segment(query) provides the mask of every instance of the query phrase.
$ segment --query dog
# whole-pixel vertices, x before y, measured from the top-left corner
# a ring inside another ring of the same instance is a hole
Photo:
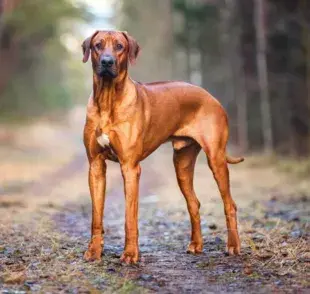
[[[103,243],[103,215],[105,199],[107,159],[119,163],[124,182],[125,196],[125,245],[121,260],[128,264],[137,263],[139,258],[138,237],[138,204],[139,182],[141,171],[140,162],[167,141],[171,141],[174,150],[173,161],[179,186],[185,198],[190,216],[192,230],[191,239],[187,251],[194,254],[201,253],[203,248],[199,211],[200,205],[193,188],[193,176],[196,159],[201,149],[205,152],[208,162],[218,186],[224,205],[228,233],[227,250],[230,255],[240,254],[240,242],[237,228],[236,205],[231,196],[227,163],[235,164],[241,162],[244,158],[234,158],[226,155],[226,146],[228,138],[228,121],[226,113],[220,103],[205,90],[197,86],[182,82],[159,82],[142,84],[131,79],[128,72],[129,65],[135,63],[140,51],[137,41],[126,32],[118,31],[97,31],[82,43],[84,64],[91,57],[93,73],[93,91],[88,101],[86,120],[84,131],[84,142],[89,163],[89,183],[92,205],[91,239],[87,250],[84,255],[85,260],[96,260],[101,259]]]

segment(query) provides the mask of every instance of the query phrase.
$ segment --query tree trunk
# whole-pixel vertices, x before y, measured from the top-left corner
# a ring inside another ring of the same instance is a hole
[[[186,72],[187,82],[191,82],[191,52],[190,27],[188,18],[185,15],[185,26],[187,39],[186,40],[185,56],[186,60]]]
[[[273,148],[273,139],[272,128],[270,102],[268,82],[267,62],[266,55],[266,42],[265,19],[265,9],[264,5],[265,0],[255,0],[255,16],[256,38],[256,56],[258,76],[258,83],[261,102],[262,127],[262,131],[264,143],[264,149],[266,153],[271,153]]]
[[[305,72],[306,78],[305,76],[306,82],[307,96],[308,106],[310,109],[310,36],[309,32],[310,24],[310,18],[309,13],[304,15],[302,26],[303,34],[302,32],[303,43],[305,50],[305,64],[306,68]],[[307,0],[303,0],[302,3],[301,9],[304,11],[309,11],[309,2],[307,5]]]
[[[310,133],[309,106],[309,102],[307,84],[307,69],[306,64],[301,70],[299,61],[296,57],[295,52],[304,48],[306,49],[303,43],[303,27],[299,19],[292,19],[288,21],[288,34],[291,45],[289,47],[289,52],[287,57],[288,63],[288,72],[289,76],[288,91],[288,98],[290,102],[291,116],[290,120],[292,141],[291,151],[294,156],[300,158],[308,156],[310,151],[309,140]],[[305,64],[307,57],[305,53],[304,59]]]
[[[239,18],[237,11],[237,4],[235,0],[224,0],[221,10],[222,30],[222,45],[225,63],[225,67],[229,70],[229,76],[225,82],[228,86],[228,92],[227,94],[233,97],[236,111],[234,118],[236,126],[237,141],[239,148],[239,152],[243,153],[248,150],[248,131],[247,108],[247,99],[245,91],[245,82],[239,53],[240,51],[240,25],[238,20]]]

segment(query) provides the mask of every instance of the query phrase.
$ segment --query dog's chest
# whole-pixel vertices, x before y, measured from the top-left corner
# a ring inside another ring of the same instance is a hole
[[[100,146],[104,148],[108,148],[106,147],[110,148],[110,140],[108,135],[104,133],[101,134],[101,135],[97,137],[97,141]]]
[[[105,133],[101,133],[101,135],[97,136],[96,141],[97,139],[98,144],[102,147],[103,147],[104,150],[108,150],[107,159],[111,160],[115,162],[118,162],[118,157],[111,147],[110,142],[111,144],[109,136]]]
[[[110,143],[110,139],[108,135],[106,133],[102,133],[102,134],[96,137],[96,139],[98,143],[103,149],[104,150],[109,152],[105,154],[107,155],[106,159],[116,162],[120,162],[119,161],[118,157],[111,147]]]

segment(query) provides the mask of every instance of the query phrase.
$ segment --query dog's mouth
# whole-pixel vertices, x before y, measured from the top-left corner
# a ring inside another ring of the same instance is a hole
[[[97,70],[97,72],[98,76],[102,77],[106,77],[114,79],[115,78],[118,76],[117,71],[115,68],[108,68],[100,66],[99,66]]]

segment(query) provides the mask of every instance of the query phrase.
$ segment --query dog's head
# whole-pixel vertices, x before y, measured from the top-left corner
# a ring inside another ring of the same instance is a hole
[[[93,70],[99,77],[104,78],[113,79],[117,78],[120,73],[127,71],[128,63],[134,63],[139,53],[140,48],[136,40],[131,37],[127,32],[115,31],[96,31],[95,33],[84,41],[82,45],[83,53],[83,61],[84,63],[88,61],[90,54],[92,62]]]

